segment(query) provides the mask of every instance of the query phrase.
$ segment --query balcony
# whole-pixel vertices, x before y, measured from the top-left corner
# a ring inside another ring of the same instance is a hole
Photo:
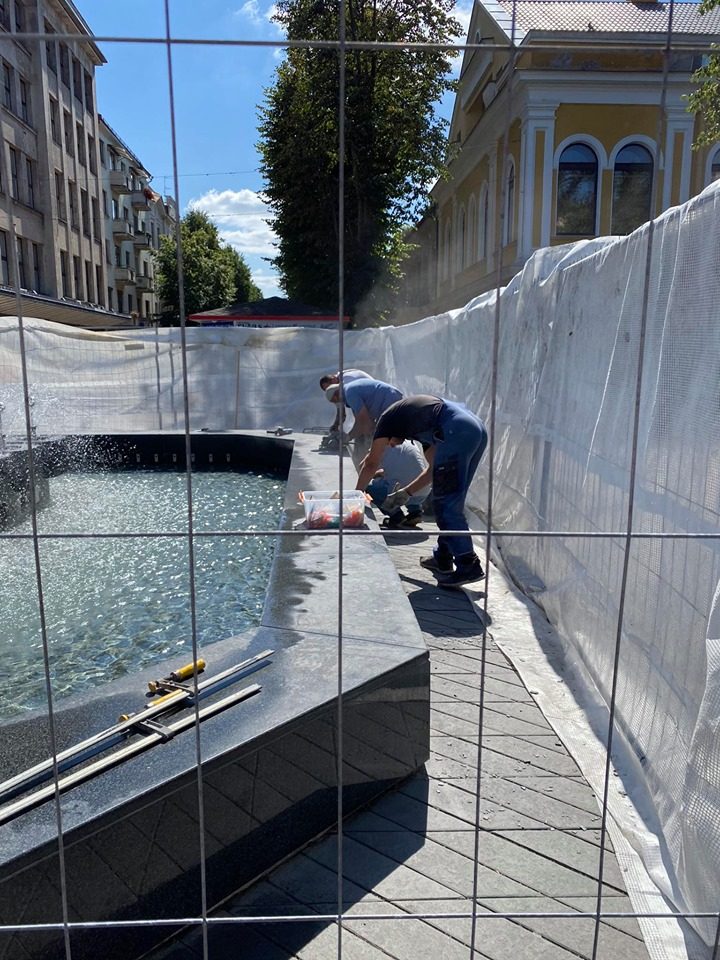
[[[114,279],[116,287],[120,289],[135,283],[135,273],[134,269],[128,266],[115,266],[114,271]]]
[[[138,191],[134,191],[131,196],[131,203],[134,210],[142,211],[146,211],[150,209],[150,198],[143,189]]]
[[[130,240],[133,240],[134,237],[132,224],[128,221],[121,218],[113,219],[112,225],[113,239],[118,242]]]
[[[109,173],[109,178],[111,190],[114,196],[115,195],[131,194],[131,190],[129,178],[126,173],[119,170],[111,170]]]
[[[154,282],[154,278],[144,275],[138,275],[135,281],[136,290],[139,292],[153,292],[155,288]]]
[[[134,234],[133,239],[136,249],[141,250],[149,250],[152,248],[151,237],[150,233],[142,230]]]

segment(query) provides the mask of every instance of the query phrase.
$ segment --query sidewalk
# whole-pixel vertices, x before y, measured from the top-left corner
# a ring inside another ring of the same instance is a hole
[[[480,811],[477,844],[474,831],[482,632],[480,620],[462,591],[440,590],[431,574],[417,564],[432,542],[421,536],[388,536],[391,552],[432,656],[431,756],[426,768],[344,825],[342,955],[350,960],[452,960],[470,957],[472,919],[432,914],[470,914],[476,882],[478,911],[474,956],[498,960],[574,960],[593,957],[594,918],[552,917],[552,913],[593,912],[596,908],[600,816],[591,790],[507,660],[492,641],[492,623],[488,633]],[[247,892],[232,899],[212,916],[329,914],[337,911],[337,841],[332,835],[304,850]],[[333,922],[297,922],[209,926],[209,960],[322,960],[338,957],[338,928]],[[600,923],[597,960],[645,960],[648,956],[637,922],[630,917]],[[602,911],[631,912],[618,863],[608,845],[604,868]],[[197,929],[153,956],[153,960],[186,960],[203,957],[202,936]],[[497,913],[544,913],[543,918],[491,918]]]

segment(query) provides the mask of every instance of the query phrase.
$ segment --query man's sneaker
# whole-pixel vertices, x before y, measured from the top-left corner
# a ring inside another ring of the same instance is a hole
[[[441,587],[452,588],[484,579],[485,573],[481,565],[479,560],[476,559],[472,564],[455,570],[444,575],[438,576],[438,583]]]
[[[416,527],[422,522],[423,518],[422,512],[416,512],[407,514],[402,522],[401,526],[407,529]]]
[[[419,562],[422,567],[437,573],[445,573],[450,574],[453,570],[453,562],[452,557],[445,557],[443,556],[439,558],[434,554],[430,556],[421,558]]]

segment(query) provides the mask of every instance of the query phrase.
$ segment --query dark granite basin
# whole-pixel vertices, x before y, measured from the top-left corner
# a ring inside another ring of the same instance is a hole
[[[429,747],[429,664],[427,651],[382,537],[345,532],[342,537],[342,592],[339,585],[340,536],[333,533],[279,536],[261,627],[207,647],[208,676],[270,647],[275,651],[268,663],[231,689],[255,682],[263,685],[260,694],[201,723],[197,738],[194,728],[26,813],[0,827],[0,923],[21,928],[0,934],[0,959],[65,957],[63,921],[67,922],[73,957],[135,958],[174,931],[174,926],[122,925],[126,921],[194,918],[336,824],[338,769],[341,765],[343,810],[347,815],[414,772],[427,759]],[[227,433],[191,435],[195,467],[259,466],[288,470],[286,506],[280,529],[289,531],[303,518],[296,491],[338,487],[338,459],[318,453],[318,437]],[[65,701],[55,720],[59,750],[115,722],[119,714],[142,708],[147,671],[100,688],[92,696]],[[0,728],[0,780],[50,755],[46,717],[37,716]],[[117,464],[184,466],[184,434],[114,437]],[[121,926],[78,928],[73,923],[119,921]],[[61,823],[65,870],[61,879],[58,819]],[[342,627],[342,683],[338,671],[338,636]],[[342,743],[338,739],[338,711],[342,711]],[[352,485],[353,470],[348,464],[345,485]],[[202,903],[202,864],[207,898]],[[369,511],[367,527],[378,529]],[[201,784],[197,772],[198,749],[201,760]],[[168,672],[159,664],[151,675]]]

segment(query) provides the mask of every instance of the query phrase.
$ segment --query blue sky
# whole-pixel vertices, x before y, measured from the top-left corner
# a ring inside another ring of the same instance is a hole
[[[268,214],[258,194],[263,184],[258,169],[257,138],[257,108],[282,56],[282,47],[252,46],[259,41],[282,41],[283,35],[270,18],[273,5],[265,0],[171,0],[171,36],[184,39],[233,39],[251,42],[249,46],[227,48],[198,44],[172,47],[179,176],[179,202],[184,213],[190,205],[199,205],[213,217],[225,239],[243,253],[264,296],[281,295],[271,265],[262,259],[273,255],[273,233],[264,221]],[[163,44],[100,41],[100,46],[108,62],[96,71],[98,109],[110,125],[120,135],[153,175],[153,186],[158,192],[174,195],[167,55]],[[75,0],[76,6],[97,37],[165,38],[164,0]],[[467,28],[472,0],[459,0],[455,13]],[[451,105],[445,103],[442,111],[447,114]]]

